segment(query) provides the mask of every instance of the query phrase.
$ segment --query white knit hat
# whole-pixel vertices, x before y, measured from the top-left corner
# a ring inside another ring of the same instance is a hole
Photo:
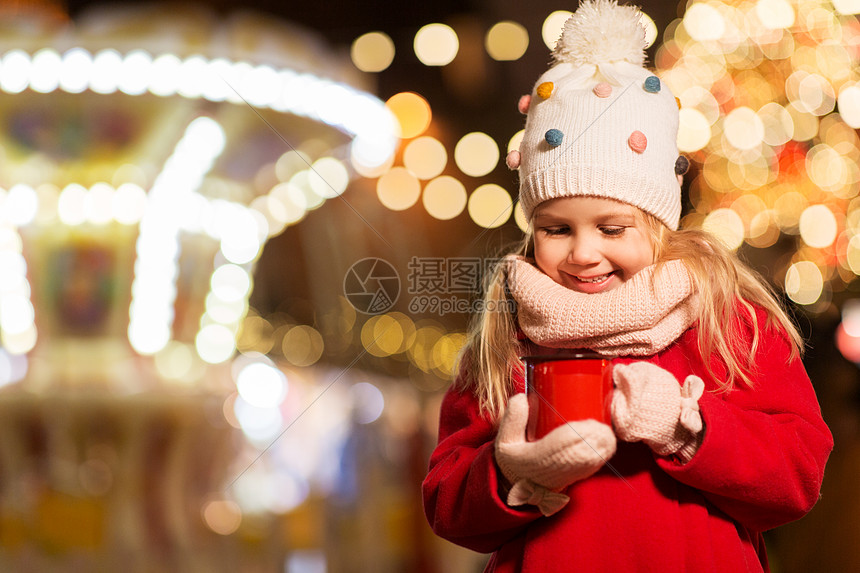
[[[619,6],[615,0],[583,0],[576,12],[568,19],[553,54],[555,62],[538,80],[531,95],[520,99],[520,111],[527,114],[525,133],[519,151],[510,153],[507,160],[509,167],[520,169],[520,202],[527,219],[531,219],[535,206],[548,199],[573,196],[595,196],[615,199],[635,206],[655,216],[672,229],[677,229],[681,210],[679,174],[685,172],[689,162],[677,150],[678,102],[666,86],[651,72],[643,67],[646,45],[644,28],[640,23],[640,9],[630,6]]]

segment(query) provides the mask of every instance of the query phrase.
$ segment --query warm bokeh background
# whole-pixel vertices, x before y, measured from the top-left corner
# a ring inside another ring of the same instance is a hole
[[[451,375],[482,275],[502,249],[519,238],[524,224],[516,204],[516,173],[504,165],[524,123],[516,104],[548,64],[551,46],[572,3],[543,1],[242,3],[49,2],[33,0],[0,4],[0,569],[19,571],[332,571],[479,571],[486,559],[435,538],[424,521],[418,487],[435,440],[437,408]],[[685,225],[703,225],[724,239],[782,292],[809,342],[805,361],[836,440],[820,502],[808,517],[767,534],[774,572],[860,571],[860,502],[853,485],[860,465],[858,370],[860,359],[860,201],[860,77],[860,3],[856,0],[717,0],[676,4],[648,0],[649,62],[681,101],[680,147],[693,163],[684,183]]]

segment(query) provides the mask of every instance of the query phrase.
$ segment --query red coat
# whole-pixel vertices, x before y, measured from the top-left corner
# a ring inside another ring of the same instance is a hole
[[[645,444],[620,442],[610,464],[624,479],[605,467],[593,476],[568,487],[569,504],[554,516],[544,517],[532,506],[509,508],[499,494],[499,473],[492,454],[497,427],[479,412],[477,400],[471,393],[458,391],[456,383],[442,403],[438,445],[431,456],[429,472],[423,484],[425,513],[435,533],[453,542],[479,552],[495,552],[485,571],[530,573],[535,572],[754,572],[769,571],[761,532],[800,518],[810,510],[818,500],[825,464],[834,443],[801,360],[789,361],[789,346],[784,337],[769,330],[763,333],[756,359],[758,367],[753,389],[739,387],[728,394],[711,392],[717,388],[699,357],[694,327],[661,353],[645,359],[670,371],[681,381],[691,373],[705,379],[706,392],[699,402],[705,425],[704,440],[692,460],[685,465],[655,455]]]

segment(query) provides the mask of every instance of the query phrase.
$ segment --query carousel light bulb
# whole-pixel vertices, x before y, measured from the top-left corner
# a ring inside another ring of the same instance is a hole
[[[88,221],[96,225],[103,225],[108,223],[112,220],[113,216],[112,208],[114,191],[110,185],[102,182],[94,184],[86,195],[85,210]]]
[[[38,198],[34,189],[28,185],[22,184],[17,184],[9,190],[4,207],[6,219],[14,225],[21,227],[28,225],[33,221],[38,211]]]
[[[4,332],[15,335],[23,333],[32,327],[35,319],[35,314],[33,306],[29,299],[22,296],[10,295],[5,295],[0,302],[0,327]]]
[[[152,67],[152,72],[148,88],[151,93],[157,96],[165,97],[173,95],[177,92],[182,76],[182,62],[175,54],[161,54],[153,60]]]
[[[80,93],[86,90],[92,73],[93,63],[92,55],[86,50],[79,47],[75,47],[65,52],[62,59],[62,67],[60,72],[59,85],[60,89],[69,93]]]
[[[214,294],[221,300],[229,302],[240,300],[244,300],[244,297],[251,291],[251,276],[245,269],[240,266],[233,264],[225,264],[218,267],[213,273],[210,282],[210,286]]]
[[[235,340],[234,335],[229,328],[220,324],[212,324],[202,327],[195,339],[195,346],[200,357],[206,362],[212,364],[216,364],[226,362],[232,356],[235,351]]]
[[[145,93],[149,85],[153,66],[152,57],[145,50],[133,50],[125,55],[120,70],[120,75],[118,81],[118,89],[128,95],[139,95]]]
[[[146,192],[138,185],[131,183],[123,183],[116,191],[113,195],[112,206],[112,216],[118,222],[125,225],[132,225],[138,223],[142,218],[144,214],[146,206]]]
[[[208,71],[206,74],[206,83],[201,90],[204,98],[210,101],[218,102],[226,100],[233,92],[232,86],[239,85],[234,76],[234,66],[230,61],[223,58],[217,58],[212,60],[208,64]]]
[[[308,176],[308,182],[314,192],[321,197],[328,199],[336,197],[342,194],[347,188],[349,181],[349,175],[343,163],[338,160],[331,157],[324,157],[314,162]]]
[[[57,207],[58,215],[61,221],[65,224],[71,226],[76,226],[86,222],[86,199],[87,191],[83,186],[73,183],[65,187],[60,194]]]
[[[273,408],[279,406],[287,396],[288,388],[286,376],[279,369],[264,363],[257,362],[246,365],[239,373],[236,379],[236,385],[240,396],[251,405],[262,408]]]
[[[182,96],[191,99],[200,97],[202,92],[202,87],[207,84],[207,75],[209,71],[207,65],[207,61],[203,56],[195,55],[185,59],[182,63],[181,67],[177,92]]]
[[[255,67],[245,79],[239,90],[250,105],[257,107],[270,107],[277,99],[280,94],[281,83],[278,71],[267,65],[261,65]]]
[[[34,91],[41,93],[49,93],[56,90],[59,86],[61,71],[63,65],[61,56],[55,50],[48,48],[44,48],[35,53],[32,59],[32,66],[30,72],[30,88]]]
[[[0,89],[9,93],[17,94],[25,90],[29,83],[32,64],[29,54],[19,49],[12,49],[4,55],[0,64],[2,71],[0,75]]]
[[[122,65],[122,57],[116,50],[110,49],[106,49],[97,53],[93,60],[93,73],[90,82],[90,89],[95,92],[101,94],[109,94],[117,91],[117,83],[120,76]]]

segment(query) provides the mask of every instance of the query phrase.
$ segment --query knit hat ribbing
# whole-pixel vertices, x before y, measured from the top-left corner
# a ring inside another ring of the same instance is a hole
[[[642,66],[646,44],[638,8],[618,5],[616,0],[585,0],[567,22],[553,54],[555,62],[537,81],[531,97],[520,101],[520,109],[527,112],[525,132],[516,160],[508,161],[509,167],[518,164],[520,171],[520,202],[527,219],[531,219],[535,207],[541,202],[558,197],[593,196],[615,199],[635,206],[657,217],[672,229],[677,229],[681,210],[679,181],[676,174],[677,150],[678,105],[674,96],[659,79]]]

